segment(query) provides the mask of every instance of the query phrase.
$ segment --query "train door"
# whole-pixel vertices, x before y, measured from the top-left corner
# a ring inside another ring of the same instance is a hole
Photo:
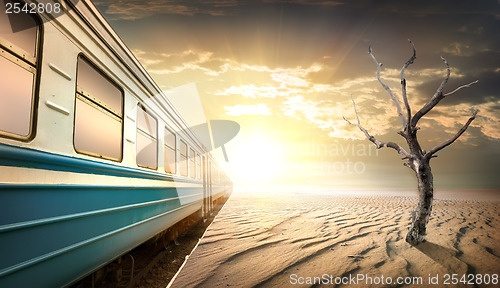
[[[207,163],[206,157],[202,155],[202,166],[203,172],[202,170],[203,184],[203,216],[204,218],[208,218],[208,214],[209,209],[208,205],[209,199],[208,182]]]
[[[212,191],[213,193],[212,186],[212,165],[211,161],[208,161],[208,182],[208,210],[211,211],[212,211]]]

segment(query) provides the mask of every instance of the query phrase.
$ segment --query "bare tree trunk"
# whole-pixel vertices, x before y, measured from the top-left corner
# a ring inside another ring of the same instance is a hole
[[[426,230],[430,215],[431,215],[433,199],[433,177],[429,163],[429,161],[425,159],[415,160],[414,164],[416,169],[416,175],[418,182],[418,186],[419,202],[417,207],[413,214],[411,227],[406,237],[406,240],[409,244],[414,245],[424,241],[424,237],[426,234]]]
[[[402,96],[406,110],[406,117],[403,113],[402,107],[390,88],[383,82],[380,76],[380,72],[382,64],[378,62],[372,53],[371,46],[368,52],[377,66],[377,79],[387,92],[397,108],[397,112],[402,124],[403,131],[398,132],[406,141],[410,149],[410,153],[406,152],[404,148],[394,142],[383,142],[378,140],[373,136],[361,125],[355,102],[351,95],[357,122],[353,123],[343,117],[349,124],[358,127],[372,143],[376,145],[378,149],[385,147],[392,148],[402,156],[402,160],[408,160],[403,165],[411,169],[415,172],[418,183],[419,202],[416,210],[413,211],[411,227],[406,237],[406,241],[413,246],[423,241],[426,234],[427,225],[432,211],[433,195],[433,177],[430,166],[430,160],[435,157],[437,152],[451,144],[463,134],[477,115],[478,110],[475,110],[472,115],[462,128],[451,138],[433,148],[428,152],[422,150],[418,140],[417,139],[418,121],[439,103],[444,98],[464,88],[467,88],[479,81],[477,80],[465,85],[463,85],[448,93],[443,93],[443,89],[450,77],[450,68],[445,58],[441,57],[446,66],[447,74],[435,93],[422,108],[412,115],[406,92],[406,80],[404,77],[404,73],[408,66],[413,63],[416,58],[415,46],[410,40],[413,50],[413,54],[405,64],[401,71]]]

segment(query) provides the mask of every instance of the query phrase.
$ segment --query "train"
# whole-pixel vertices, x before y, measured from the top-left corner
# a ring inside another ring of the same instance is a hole
[[[68,287],[112,262],[132,249],[194,215],[202,219],[208,217],[216,205],[225,202],[232,191],[232,183],[210,150],[199,138],[90,0],[36,0],[14,1],[6,0],[0,10],[0,287]]]

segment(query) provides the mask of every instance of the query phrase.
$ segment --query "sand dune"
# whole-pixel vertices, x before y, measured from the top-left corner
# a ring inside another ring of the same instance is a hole
[[[404,241],[410,220],[410,211],[416,207],[417,198],[378,192],[336,195],[300,194],[255,195],[241,194],[232,196],[211,226],[170,287],[425,287],[429,286],[429,277],[438,276],[439,284],[432,287],[499,287],[494,285],[464,285],[463,283],[444,285],[446,274],[458,274],[459,280],[463,274],[500,274],[500,201],[460,200],[449,197],[437,197],[428,229],[427,241],[413,248]],[[335,284],[335,280],[349,279],[349,277],[372,277],[371,283],[366,281]],[[398,277],[416,277],[401,279],[401,281],[415,281],[409,285],[395,283]],[[392,284],[381,283],[382,277],[391,278]]]

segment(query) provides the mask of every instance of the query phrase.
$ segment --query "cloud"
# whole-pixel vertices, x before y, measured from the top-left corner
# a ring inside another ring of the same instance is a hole
[[[315,63],[307,68],[298,67],[288,68],[278,68],[272,69],[263,65],[252,65],[245,63],[241,63],[237,61],[222,57],[216,57],[213,52],[207,51],[201,51],[190,49],[181,52],[173,53],[147,53],[142,50],[136,49],[132,51],[138,59],[147,69],[149,73],[161,75],[181,73],[188,70],[193,71],[198,70],[209,76],[220,76],[228,72],[249,72],[268,73],[271,78],[276,82],[280,84],[294,86],[308,86],[304,79],[309,73],[316,72],[322,69],[322,65]]]
[[[281,89],[268,84],[259,86],[252,84],[248,84],[250,85],[232,86],[221,91],[215,93],[215,95],[224,96],[236,95],[243,96],[249,98],[272,98],[289,95],[292,92],[288,89]]]
[[[320,70],[321,66],[314,64],[307,68],[298,67],[292,68],[282,68],[272,69],[268,67],[233,63],[226,63],[223,68],[218,74],[225,73],[229,71],[234,71],[242,73],[247,72],[257,72],[265,76],[264,78],[269,78],[272,80],[265,83],[255,84],[253,83],[234,86],[220,90],[213,94],[221,96],[238,95],[250,98],[265,98],[286,97],[306,93],[310,93],[313,85],[307,77],[309,73]],[[252,78],[249,82],[254,82]]]
[[[258,115],[271,115],[271,109],[265,104],[257,102],[263,99],[272,99],[273,106],[278,107],[276,115],[304,121],[322,130],[331,137],[342,139],[365,139],[363,133],[343,120],[342,116],[354,121],[355,116],[350,97],[353,93],[362,125],[374,136],[386,135],[401,129],[394,104],[375,76],[360,76],[343,79],[326,84],[315,82],[312,75],[330,68],[325,64],[312,63],[308,68],[300,66],[271,68],[264,65],[254,65],[218,56],[214,52],[189,49],[175,53],[149,53],[139,50],[134,50],[135,55],[152,75],[175,77],[182,75],[191,79],[197,74],[197,81],[214,81],[213,85],[204,92],[212,97],[224,97],[235,104],[241,103],[237,97],[243,97],[248,105],[224,106],[225,116]],[[446,74],[445,67],[416,69],[410,66],[405,75],[408,83],[408,97],[414,114],[427,101]],[[453,135],[467,119],[471,108],[470,103],[459,103],[455,105],[447,105],[444,101],[422,120],[422,127],[443,132],[446,136]],[[493,98],[487,101],[477,102],[475,107],[482,111],[471,126],[477,128],[486,136],[493,139],[500,139],[500,130],[498,118],[498,101]],[[381,78],[392,90],[403,106],[401,96],[400,69],[389,68],[381,70]],[[454,68],[452,78],[462,80],[467,77],[461,70]],[[461,141],[473,140],[470,135],[464,135]],[[433,134],[436,139],[442,139],[441,132]],[[221,103],[227,101],[220,98]]]
[[[307,0],[263,0],[264,3],[270,3],[274,4],[275,3],[280,4],[282,3],[287,4],[306,5],[327,6],[335,6],[342,5],[346,4],[342,1],[332,0],[317,0],[313,1]]]
[[[197,14],[203,14],[217,16],[232,14],[233,9],[241,5],[242,1],[232,0],[193,0],[189,1],[171,0],[152,0],[148,1],[132,0],[120,0],[116,1],[100,0],[95,2],[96,6],[101,7],[105,14],[112,20],[135,20],[148,17],[153,15],[164,14],[175,14],[187,16],[193,16]]]
[[[336,6],[349,7],[352,9],[360,9],[368,7],[365,1],[314,0],[267,0],[257,1],[235,0],[192,0],[188,1],[178,0],[149,0],[145,1],[137,0],[96,0],[95,4],[101,8],[108,15],[115,19],[128,20],[134,20],[157,14],[175,14],[189,16],[200,14],[213,16],[234,15],[239,12],[252,5],[264,9],[283,4],[300,6],[305,7],[338,7]],[[470,3],[466,1],[459,4],[452,0],[426,3],[421,1],[413,3],[406,1],[382,0],[384,1],[377,1],[377,5],[368,5],[372,11],[384,11],[393,14],[399,14],[403,13],[420,16],[431,15],[456,14],[468,14],[491,15],[498,19],[500,18],[495,1],[487,0],[477,0]],[[468,27],[464,26],[464,31],[468,31]],[[477,29],[472,30],[476,33]]]
[[[498,6],[498,2],[496,1],[485,0],[467,1],[462,1],[458,2],[453,0],[431,1],[426,2],[420,1],[408,1],[386,0],[381,1],[377,1],[376,9],[380,11],[387,11],[392,13],[416,15],[422,17],[432,15],[448,15],[452,14],[465,15],[469,14],[472,15],[491,15],[495,17],[499,17]],[[357,5],[362,5],[364,1],[352,1]]]
[[[250,5],[255,5],[264,6],[260,8],[264,10],[266,6],[285,3],[290,4],[312,6],[334,6],[343,5],[344,3],[340,1],[327,0],[319,1],[297,0],[267,0],[253,2],[242,0],[192,0],[188,1],[176,0],[151,0],[147,1],[135,0],[118,0],[114,1],[108,0],[96,0],[94,3],[112,20],[136,20],[154,15],[165,14],[173,14],[187,16],[203,15],[218,16],[234,15],[243,10]]]
[[[472,25],[464,25],[459,28],[458,31],[464,33],[470,33],[474,34],[479,35],[483,33],[485,29],[482,26],[474,25],[476,23],[472,23]]]
[[[300,66],[291,68],[277,68],[273,69],[266,66],[258,65],[252,65],[224,59],[224,64],[220,65],[217,70],[205,71],[206,75],[217,76],[222,76],[227,73],[237,73],[242,74],[250,72],[260,74],[263,80],[257,82],[255,78],[248,78],[248,84],[237,85],[233,85],[215,92],[214,95],[223,96],[238,95],[250,98],[266,98],[285,97],[305,93],[312,93],[311,89],[314,85],[308,77],[309,74],[321,70],[322,66],[316,63],[307,68],[304,68]],[[272,80],[264,82],[266,78]]]
[[[330,137],[345,139],[357,139],[361,140],[365,138],[364,134],[356,128],[348,124],[342,117],[344,115],[349,119],[355,118],[352,103],[346,96],[343,101],[333,102],[329,100],[315,101],[306,99],[302,96],[295,96],[287,99],[280,108],[284,115],[293,118],[306,121],[313,124],[317,127],[326,131]],[[358,112],[361,111],[360,118],[363,126],[376,135],[385,134],[393,128],[391,118],[385,113],[380,113],[379,109],[372,110],[364,107],[360,110],[358,106]],[[359,102],[367,104],[367,98],[360,97]]]
[[[498,111],[500,107],[500,100],[495,102],[487,102],[472,106],[466,103],[459,104],[452,106],[436,106],[432,111],[433,113],[427,114],[424,119],[421,120],[424,126],[430,129],[436,129],[436,125],[446,133],[448,137],[454,136],[470,117],[474,109],[480,110],[475,120],[471,123],[471,127],[475,127],[479,128],[483,135],[492,139],[500,139],[500,123],[498,115]],[[469,134],[465,133],[458,139],[465,142],[471,140]]]
[[[218,75],[217,71],[202,66],[214,61],[220,60],[213,58],[213,53],[206,51],[195,51],[190,49],[179,53],[147,53],[141,50],[133,50],[133,52],[138,59],[147,69],[149,73],[161,75],[174,74],[189,70],[199,70],[204,72],[205,74],[214,76]]]
[[[258,103],[260,104],[252,105],[244,105],[228,106],[224,106],[224,109],[227,110],[226,114],[230,116],[254,115],[271,115],[271,111],[269,107],[268,108],[266,104]]]
[[[275,81],[287,86],[293,86],[304,87],[309,85],[307,81],[304,79],[296,76],[283,73],[278,73],[274,74],[271,74],[272,79]]]
[[[457,42],[452,42],[454,43],[450,43],[447,47],[446,46],[443,50],[444,53],[451,54],[457,56],[469,56],[473,55],[473,52],[469,50],[471,49],[470,45],[466,44],[459,43]]]
[[[332,127],[332,122],[329,120],[323,120],[324,116],[334,115],[334,114],[339,111],[335,111],[334,107],[321,107],[322,102],[319,102],[306,99],[302,96],[295,96],[287,99],[282,105],[281,109],[284,115],[290,117],[298,119],[302,119],[303,117],[308,121],[317,125],[319,128],[324,129]]]

